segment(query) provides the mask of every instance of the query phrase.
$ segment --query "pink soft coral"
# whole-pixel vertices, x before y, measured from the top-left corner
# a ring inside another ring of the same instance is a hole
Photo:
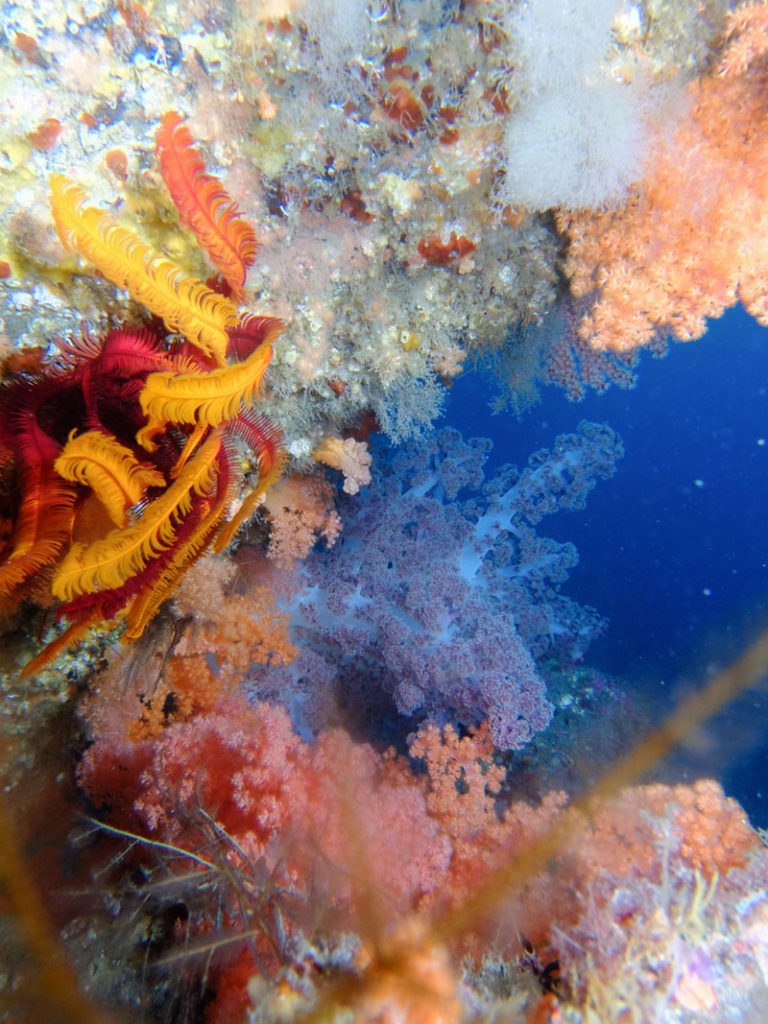
[[[222,1006],[236,1003],[252,956],[253,967],[271,975],[290,953],[298,930],[323,938],[354,928],[362,941],[362,960],[351,966],[350,1003],[369,1010],[380,1004],[409,1007],[406,995],[418,981],[388,950],[393,936],[402,936],[410,964],[422,963],[447,1000],[444,1010],[454,1006],[453,953],[486,951],[490,940],[504,957],[520,952],[520,934],[557,956],[564,933],[588,917],[611,928],[624,911],[613,897],[625,890],[651,902],[649,915],[673,878],[683,901],[711,879],[735,878],[760,847],[739,806],[710,781],[675,787],[656,785],[634,788],[597,807],[590,818],[564,807],[564,794],[552,793],[538,807],[503,800],[504,769],[496,760],[487,725],[462,738],[451,728],[427,727],[411,741],[411,754],[427,768],[414,774],[412,762],[391,752],[383,756],[337,729],[325,730],[313,748],[294,733],[285,709],[271,704],[250,705],[234,696],[190,721],[168,726],[154,741],[135,744],[99,740],[85,753],[80,770],[81,787],[97,805],[111,804],[110,820],[119,828],[148,833],[176,863],[192,858],[219,879],[211,888],[212,908],[187,923],[188,930],[208,933],[229,925],[235,938],[256,919],[262,924],[250,950],[220,981]],[[524,858],[554,823],[565,824],[566,845],[551,847],[547,863],[534,862],[531,875]]]
[[[290,568],[294,560],[304,558],[321,537],[329,547],[333,545],[341,530],[341,521],[334,507],[334,493],[331,485],[320,472],[313,475],[290,474],[269,491],[265,499],[265,505],[271,520],[268,556],[283,568]]]
[[[342,730],[329,730],[321,736],[314,750],[293,732],[287,712],[279,706],[263,703],[253,707],[240,698],[231,697],[189,722],[168,726],[150,748],[140,745],[141,776],[130,770],[122,775],[122,808],[130,777],[134,788],[133,807],[153,834],[186,849],[199,849],[208,838],[196,812],[213,813],[217,824],[250,860],[263,859],[270,870],[278,871],[292,888],[325,893],[326,909],[349,916],[364,889],[369,909],[375,892],[388,919],[415,906],[422,895],[437,884],[449,862],[449,841],[430,817],[420,788],[403,773],[392,773],[370,746],[353,742]],[[100,740],[87,751],[80,768],[80,781],[87,794],[100,804],[121,759],[131,766],[137,762],[133,746]],[[398,837],[388,859],[377,856],[384,836]]]

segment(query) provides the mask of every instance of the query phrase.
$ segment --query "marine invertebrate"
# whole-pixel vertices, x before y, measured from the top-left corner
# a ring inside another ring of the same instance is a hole
[[[443,242],[439,235],[429,236],[420,240],[418,244],[418,252],[428,263],[438,266],[448,266],[454,263],[458,263],[475,250],[476,244],[463,235],[457,236],[454,229],[450,235],[448,242]]]
[[[24,386],[15,388],[0,412],[0,432],[7,462],[16,461],[18,505],[6,546],[6,556],[0,565],[0,595],[6,608],[14,604],[18,589],[31,575],[52,562],[64,548],[71,534],[76,492],[74,486],[53,471],[53,463],[59,452],[58,443],[39,426],[36,415],[44,396],[38,393],[32,396]]]
[[[155,252],[133,233],[118,225],[104,212],[86,205],[87,197],[82,189],[62,175],[54,175],[51,180],[51,205],[58,232],[64,244],[86,256],[114,284],[128,289],[133,297],[151,312],[163,319],[169,331],[178,331],[219,365],[223,365],[228,342],[227,329],[237,323],[238,317],[235,305],[197,279],[186,277],[176,264]]]
[[[270,534],[267,556],[283,569],[290,568],[296,559],[304,559],[321,537],[328,548],[333,546],[342,528],[341,520],[335,509],[335,491],[322,472],[310,475],[293,473],[285,475],[265,497],[264,506],[270,517]]]
[[[684,341],[702,337],[708,319],[716,318],[738,300],[762,324],[768,323],[764,283],[768,266],[764,226],[768,187],[768,143],[764,127],[764,53],[768,45],[768,20],[765,3],[746,5],[729,16],[727,33],[730,39],[718,70],[688,86],[689,110],[672,138],[663,131],[653,140],[643,181],[633,187],[628,201],[621,209],[587,213],[558,213],[558,224],[571,238],[566,264],[573,294],[590,304],[578,328],[582,338],[596,349],[627,354],[641,346],[663,350],[668,336]],[[726,181],[739,181],[737,189],[724,187]]]
[[[586,8],[565,7],[555,0],[534,0],[527,4],[511,6],[503,21],[510,38],[515,60],[507,82],[517,107],[507,121],[504,143],[506,175],[500,187],[502,202],[543,210],[555,206],[592,209],[623,200],[631,183],[641,177],[647,115],[650,108],[647,79],[636,73],[617,74],[608,61],[618,5],[612,0],[595,0]]]
[[[63,345],[59,359],[49,361],[39,377],[22,376],[8,387],[0,414],[0,438],[16,471],[14,525],[0,568],[0,594],[11,605],[21,599],[23,582],[43,566],[50,566],[50,593],[71,625],[48,654],[76,637],[91,623],[124,614],[126,639],[136,639],[189,566],[215,537],[221,550],[279,472],[283,461],[278,432],[253,409],[283,321],[267,316],[238,316],[235,305],[157,254],[99,210],[86,206],[84,192],[58,175],[51,183],[54,218],[64,241],[90,258],[109,279],[127,288],[172,330],[184,330],[185,343],[173,345],[159,328],[121,328],[98,340],[87,336]],[[232,505],[244,483],[239,447],[250,449],[254,488],[233,514]]]
[[[415,774],[407,758],[378,753],[336,728],[323,730],[313,746],[297,738],[280,706],[228,698],[190,720],[163,728],[146,742],[98,739],[80,762],[80,782],[96,806],[104,806],[108,826],[144,843],[143,859],[150,864],[153,847],[179,858],[167,864],[175,900],[184,892],[184,859],[218,863],[224,886],[200,905],[198,885],[184,898],[191,909],[185,935],[177,935],[179,957],[195,953],[195,936],[243,946],[238,964],[217,966],[216,992],[245,989],[242,965],[308,993],[308,975],[284,970],[299,963],[303,933],[330,945],[352,927],[365,953],[331,972],[329,985],[313,995],[343,1005],[382,994],[383,976],[415,1000],[430,999],[432,972],[417,977],[422,958],[439,943],[447,976],[454,976],[462,952],[484,950],[490,939],[501,957],[510,958],[535,944],[550,965],[560,957],[563,979],[552,986],[553,967],[543,968],[538,988],[519,982],[534,1003],[543,988],[551,997],[544,1005],[580,1011],[601,997],[597,985],[628,973],[655,1012],[648,1019],[662,1021],[671,996],[684,1005],[702,977],[724,1006],[761,991],[766,908],[762,883],[768,854],[742,819],[741,809],[710,780],[690,786],[639,786],[623,791],[616,801],[595,800],[589,817],[578,799],[568,808],[565,793],[550,792],[538,807],[523,801],[509,803],[500,793],[503,776],[485,725],[461,740],[453,730],[427,727],[411,741],[410,751],[427,769]],[[712,827],[685,814],[696,805],[702,819],[712,810],[734,838],[713,861],[714,874],[694,868],[686,846],[699,846],[709,856]],[[436,1013],[454,1006],[453,999],[473,998],[449,985],[433,996]],[[493,903],[464,912],[482,886],[493,888]],[[528,855],[559,830],[560,842],[545,857]],[[632,970],[645,948],[654,952],[654,971]],[[388,940],[398,934],[408,961],[401,964]],[[524,874],[508,889],[507,870],[516,863]],[[252,928],[253,917],[269,908],[262,921],[280,926]],[[750,913],[751,932],[738,923],[744,905]],[[236,882],[247,874],[253,881],[242,891]],[[221,920],[213,925],[212,904],[219,908]],[[740,939],[729,951],[729,936]]]
[[[178,113],[170,111],[164,117],[157,136],[156,149],[164,181],[178,210],[182,223],[188,225],[236,295],[241,295],[247,269],[254,262],[257,246],[255,234],[218,180],[206,172],[203,160],[195,148],[192,136]]]
[[[602,625],[596,613],[563,596],[558,589],[577,558],[573,547],[538,536],[534,527],[543,517],[560,509],[580,507],[598,478],[611,476],[622,451],[618,437],[606,426],[582,423],[578,433],[559,437],[552,451],[538,452],[520,474],[511,466],[481,488],[487,442],[476,438],[466,445],[457,431],[443,430],[433,439],[390,458],[377,451],[375,479],[355,501],[355,516],[345,523],[344,542],[327,552],[308,553],[300,568],[302,588],[293,597],[294,626],[303,644],[293,665],[253,671],[254,686],[260,694],[292,693],[311,729],[322,692],[343,691],[345,707],[366,707],[373,693],[387,693],[401,715],[428,715],[472,725],[489,718],[494,743],[501,749],[520,748],[549,723],[553,711],[534,660],[553,656],[567,663],[577,662]]]
[[[128,509],[138,504],[148,487],[165,487],[165,479],[158,470],[139,461],[131,449],[123,445],[113,436],[97,430],[91,430],[69,438],[66,444],[54,463],[54,469],[63,479],[88,486],[96,494],[117,526],[126,526],[128,519]]]
[[[283,460],[277,433],[264,417],[247,410],[238,411],[214,430],[204,426],[200,447],[190,446],[184,423],[170,423],[149,454],[139,446],[139,435],[146,426],[140,400],[152,364],[162,369],[170,362],[161,337],[122,329],[79,349],[72,344],[68,355],[71,365],[49,366],[42,379],[15,381],[0,416],[2,439],[16,468],[16,519],[0,570],[0,590],[9,603],[18,603],[20,585],[42,566],[53,566],[50,593],[62,603],[60,613],[73,623],[112,618],[120,609],[128,609],[126,638],[136,638],[185,570],[219,531],[221,546],[229,541],[256,499],[247,500],[233,516],[229,506],[243,480],[236,440],[241,439],[251,448],[256,467],[255,495],[259,496],[279,472]],[[253,330],[254,356],[269,361],[269,341],[258,342],[264,331],[270,337],[279,323],[264,317]],[[184,448],[195,452],[182,468],[179,463]],[[191,372],[194,384],[199,385],[199,373]],[[85,423],[90,428],[81,434],[75,433]],[[258,354],[263,342],[268,356]]]
[[[270,63],[265,62],[264,76],[272,75],[275,81],[269,85],[281,106],[281,120],[285,119],[285,124],[290,124],[293,137],[297,140],[303,137],[308,141],[304,152],[308,152],[309,156],[302,154],[301,159],[310,161],[310,165],[304,174],[304,179],[320,183],[319,188],[327,187],[333,169],[336,184],[333,186],[340,191],[349,185],[360,184],[365,191],[365,201],[362,209],[367,211],[369,206],[375,213],[376,221],[370,221],[374,226],[369,234],[378,241],[378,228],[380,223],[389,233],[388,237],[396,244],[386,251],[390,262],[388,266],[396,272],[390,274],[390,279],[397,284],[397,290],[389,292],[382,290],[383,297],[379,309],[394,310],[397,317],[402,315],[402,322],[394,322],[390,331],[386,349],[374,349],[377,353],[383,373],[387,372],[387,365],[393,353],[403,359],[402,365],[407,367],[407,373],[425,372],[423,360],[429,360],[427,368],[436,366],[435,355],[444,351],[443,345],[448,344],[451,337],[443,327],[446,321],[445,316],[434,326],[432,320],[435,309],[444,310],[451,308],[448,300],[452,295],[455,284],[455,305],[458,324],[455,328],[456,336],[463,338],[466,334],[465,322],[461,310],[464,305],[464,299],[469,293],[470,282],[453,273],[444,272],[444,268],[436,268],[430,265],[409,267],[408,274],[398,275],[397,270],[398,260],[413,254],[416,239],[424,237],[428,231],[438,230],[437,225],[447,225],[443,239],[453,224],[464,225],[472,238],[476,238],[478,242],[477,258],[478,264],[475,290],[478,294],[475,300],[475,308],[487,305],[482,293],[484,283],[488,283],[488,322],[493,324],[493,332],[497,330],[503,335],[507,320],[498,318],[498,309],[505,309],[505,302],[518,291],[525,295],[523,282],[518,289],[516,281],[520,267],[526,263],[516,255],[506,263],[508,250],[511,254],[517,244],[516,238],[513,245],[507,245],[508,232],[499,233],[499,245],[493,245],[492,235],[486,227],[476,222],[482,218],[475,218],[475,222],[466,219],[467,210],[482,206],[487,200],[487,188],[480,183],[480,187],[471,189],[473,196],[471,202],[453,197],[462,195],[459,189],[454,190],[446,187],[465,176],[463,170],[455,170],[463,155],[465,162],[468,149],[472,142],[472,130],[475,126],[465,114],[470,97],[457,96],[456,103],[461,102],[462,111],[455,121],[456,126],[455,131],[459,145],[452,146],[444,165],[450,169],[443,175],[433,161],[425,161],[428,140],[434,124],[434,108],[429,108],[425,114],[424,127],[417,132],[411,132],[409,143],[412,147],[412,153],[391,152],[387,153],[376,147],[366,145],[370,135],[365,134],[363,122],[366,118],[375,125],[378,112],[374,110],[374,117],[367,117],[371,109],[363,107],[360,112],[359,119],[355,125],[355,112],[346,107],[343,112],[339,104],[339,118],[350,122],[362,143],[356,140],[355,145],[362,150],[368,149],[374,156],[374,161],[386,169],[388,160],[390,168],[394,164],[404,182],[417,186],[434,174],[437,189],[432,197],[427,189],[423,190],[424,194],[417,202],[414,198],[413,207],[412,222],[408,225],[403,206],[394,218],[384,202],[377,203],[375,195],[379,180],[377,176],[370,175],[366,166],[344,165],[342,158],[350,151],[340,146],[336,149],[327,145],[326,130],[322,116],[317,118],[317,144],[314,144],[310,135],[304,131],[293,114],[293,108],[288,105],[293,97],[298,97],[294,106],[299,107],[303,101],[305,94],[295,87],[297,76],[291,69],[303,63],[295,58],[300,52],[292,39],[290,44],[294,49],[293,59],[289,67],[286,61],[284,67],[279,57]],[[364,387],[358,387],[358,379],[366,380],[370,371],[369,364],[364,364],[361,372],[345,373],[351,361],[350,357],[355,351],[355,338],[384,338],[383,332],[376,329],[382,318],[382,312],[374,310],[370,316],[375,330],[365,329],[362,308],[360,317],[350,316],[348,312],[350,308],[354,309],[353,303],[339,306],[334,312],[338,314],[339,327],[329,326],[330,313],[321,326],[323,334],[318,330],[318,351],[333,352],[336,343],[344,342],[325,362],[316,362],[312,370],[307,372],[302,378],[308,385],[305,395],[307,408],[312,407],[314,420],[304,423],[307,437],[314,441],[321,431],[315,429],[318,423],[322,423],[322,431],[335,428],[350,422],[356,409],[363,408],[369,404],[368,397],[370,392]],[[436,934],[404,934],[404,930],[394,929],[389,941],[364,942],[365,955],[372,957],[373,965],[367,974],[371,997],[370,1003],[384,1002],[374,999],[384,989],[384,996],[391,993],[391,987],[385,986],[384,982],[388,971],[395,975],[395,982],[400,979],[404,997],[419,993],[419,986],[428,987],[425,983],[430,962],[434,969],[432,977],[436,974],[440,977],[441,956],[433,957],[429,956],[429,951],[435,949],[443,950],[445,945]],[[137,461],[160,467],[157,471],[162,473],[163,485],[156,490],[148,487],[148,493],[139,500],[148,502],[160,497],[166,489],[174,486],[173,481],[192,473],[190,467],[194,467],[196,458],[216,432],[224,429],[223,423],[204,423],[196,416],[191,421],[182,423],[178,429],[172,418],[168,418],[158,424],[157,430],[151,440],[157,447],[148,457],[145,451],[141,451],[135,444],[135,432],[131,429],[131,437],[119,441],[126,449],[131,451]],[[443,795],[445,807],[455,806],[458,811],[463,811],[463,820],[470,826],[474,815],[474,809],[487,815],[488,820],[493,821],[493,816],[498,813],[494,793],[490,791],[486,792],[486,774],[482,774],[482,767],[473,762],[468,758],[464,758],[461,767],[464,773],[445,771],[444,782],[440,787],[434,786],[435,793],[439,789]],[[451,37],[462,33],[467,39],[467,51],[477,38],[477,32],[471,30],[472,26],[469,20],[471,13],[480,10],[492,15],[503,6],[492,1],[488,4],[455,4],[413,3],[385,5],[382,9],[382,19],[390,18],[394,22],[398,7],[407,12],[418,9],[419,14],[429,16],[430,12],[438,12],[441,20],[439,37],[441,44],[445,41],[450,43]],[[78,494],[75,518],[79,535],[88,528],[87,511],[97,507],[100,503],[96,491],[97,485],[81,483],[76,489]],[[206,821],[200,817],[199,821],[207,827],[202,847],[207,855],[213,850],[223,858],[230,853],[234,858],[236,854],[233,843],[226,845],[226,837],[216,830],[213,820]],[[368,295],[383,278],[381,271],[373,262],[371,254],[375,254],[376,250],[374,246],[368,245],[364,254],[369,263],[369,268],[364,268],[356,291],[350,290],[356,297]],[[183,530],[187,521],[192,522],[202,509],[208,495],[197,494],[193,489],[189,495],[192,506],[189,512],[178,521],[172,518],[171,525],[178,530]],[[313,978],[317,978],[318,987],[330,978],[332,984],[334,977],[334,964],[323,971],[323,961],[317,960],[317,969],[313,974],[311,964],[299,980],[305,982],[306,987],[312,986]],[[191,662],[184,666],[190,677],[199,669],[200,677],[192,680],[195,695],[199,693],[210,681],[206,671],[210,672],[199,657],[195,663]],[[450,992],[432,987],[420,1010],[419,1018],[428,1013],[431,1008],[436,1008],[439,1013],[442,1000],[450,997]],[[254,901],[263,912],[269,904],[270,893],[268,880],[265,901],[264,876],[254,871],[252,878],[254,888],[257,894]],[[435,59],[435,77],[438,95],[446,96],[449,86],[458,93],[460,82],[455,84],[445,76],[439,62]],[[317,280],[317,270],[310,266],[307,272],[307,292],[325,298],[329,293],[328,289],[322,289]],[[173,366],[154,365],[146,372],[161,377],[166,374],[173,375],[178,372],[192,372],[191,368],[184,369],[181,364],[174,361]],[[320,405],[319,393],[324,390],[323,381],[329,379],[341,381],[341,395],[331,387],[329,392],[336,397],[327,401],[324,407]],[[487,67],[483,66],[483,54],[478,50],[477,55],[478,74],[472,76],[475,81],[479,83],[479,90],[474,84],[472,88],[478,93],[488,81]],[[43,426],[50,426],[52,421],[62,423],[57,405],[47,403],[41,413]],[[467,889],[477,882],[479,858],[467,856],[464,861],[467,867]],[[280,281],[274,281],[273,286],[273,294],[285,302],[288,309],[292,303],[293,296]],[[412,32],[413,63],[420,60],[423,49],[421,45],[422,28]],[[419,346],[409,347],[402,345],[402,352],[397,348],[403,327],[408,331],[414,332],[406,337],[420,336]],[[190,92],[185,92],[185,102],[205,103],[205,90],[210,89],[213,73],[208,85],[201,81],[199,93],[192,98]],[[197,886],[199,899],[207,899],[205,889],[210,893],[216,884],[210,875],[203,875],[201,880],[203,884]],[[365,856],[359,859],[352,856],[352,874],[365,878],[367,865]],[[355,804],[350,804],[350,822],[344,826],[348,841],[356,834],[355,823],[357,819]],[[478,559],[472,559],[472,564],[477,568],[476,576],[482,572],[486,580],[494,575],[492,561],[489,551],[489,560],[477,569]],[[352,261],[348,258],[337,272],[337,279],[343,284],[352,277],[350,269]],[[496,285],[491,286],[491,274],[503,266],[507,272],[508,279],[515,282],[504,291],[503,277],[497,275]],[[286,362],[284,382],[281,379],[281,395],[289,392],[292,381],[290,364]],[[423,323],[414,317],[416,306],[412,298],[414,295],[419,299],[423,294]],[[394,838],[388,831],[384,836],[378,836],[378,847],[383,846],[385,853]],[[427,301],[427,297],[440,285],[440,278],[444,279],[445,289],[440,298]],[[226,26],[230,11],[226,6],[217,14],[217,25]],[[322,172],[329,154],[335,158],[334,168],[329,168],[328,180],[324,180]],[[493,516],[485,521],[489,533],[498,528],[500,521],[500,516]],[[93,402],[92,389],[82,388],[73,394],[76,400],[84,399],[84,394],[89,393],[89,402]],[[357,233],[360,240],[364,238],[362,229],[365,225],[363,221],[359,220],[349,226]],[[440,45],[432,48],[436,59],[443,48],[452,58],[454,53],[453,47]],[[120,388],[129,388],[135,384],[146,389],[146,377],[141,384],[141,380],[120,382]],[[320,155],[320,173],[315,173],[316,169],[312,164],[313,156],[313,144]],[[304,221],[304,211],[298,212],[298,200],[290,213],[295,221]],[[98,424],[91,419],[91,414],[89,409],[83,419],[89,423],[88,431],[98,431]],[[186,357],[186,349],[182,346],[181,350],[170,348],[167,353],[170,361],[172,356]],[[413,606],[419,611],[419,597],[424,595],[425,591],[414,589],[412,596]],[[191,708],[194,715],[202,710],[195,700],[191,696],[186,709]],[[282,26],[269,30],[277,36],[287,37],[289,31]],[[313,935],[323,936],[323,921],[318,925],[313,920]],[[503,1010],[496,1008],[495,1016],[522,1017],[522,1012],[505,1014]],[[181,879],[171,879],[166,889],[173,888],[178,894]],[[173,1009],[166,1006],[164,1009],[166,1018],[181,1019],[181,1015],[174,1014]],[[433,225],[430,221],[425,226],[424,219],[430,217],[439,208],[440,216]],[[93,37],[98,27],[95,23],[87,32],[80,32],[81,37]],[[222,1007],[221,1018],[229,1021],[238,1019],[235,1013],[228,1014]],[[253,5],[232,5],[232,10],[249,11],[253,9]],[[138,20],[142,13],[133,8],[128,14],[122,14],[125,20],[130,15]],[[317,371],[314,396],[310,386],[310,373]],[[418,544],[418,529],[422,524],[416,519],[412,525],[415,538]],[[515,317],[520,306],[510,306],[506,311],[508,316]],[[460,60],[455,62],[459,76],[466,65],[466,57],[464,63]],[[252,40],[238,33],[243,39],[243,48],[252,47]],[[287,174],[288,186],[295,186],[299,176],[298,171],[291,180]],[[98,385],[103,387],[109,383],[109,378],[104,375],[99,378]],[[209,367],[196,363],[195,372],[205,373]],[[514,571],[514,562],[509,562],[502,565],[502,570]],[[179,692],[176,687],[169,695],[169,707]],[[562,1011],[559,1016],[575,1017],[577,1012],[570,1014],[570,1007]],[[62,163],[71,162],[66,154],[60,153],[57,157]],[[461,793],[459,788],[465,782],[469,785],[470,793]],[[174,17],[174,5],[168,9],[168,17],[172,24]],[[157,21],[151,11],[147,16],[153,28]],[[371,1018],[378,1017],[380,1006],[378,1004],[371,1012]],[[188,763],[194,771],[194,751],[191,751]],[[653,970],[645,974],[649,984],[653,984]],[[366,796],[365,788],[361,786],[360,802],[364,803]],[[57,430],[56,441],[64,443],[63,433]],[[287,248],[282,237],[276,241],[277,247]],[[120,25],[113,26],[115,38],[119,39]],[[287,83],[282,92],[279,88],[281,75]],[[304,243],[300,241],[296,251],[305,253]],[[277,203],[283,196],[276,186],[275,193]],[[160,718],[165,717],[165,706],[153,709],[161,712]],[[608,1020],[611,1015],[597,1013],[592,1015]],[[536,1019],[542,1022],[549,1014],[537,1014]],[[160,735],[165,728],[164,724],[158,724],[157,735]],[[275,725],[265,713],[264,718],[266,725]],[[474,513],[467,507],[465,514],[474,520]],[[111,529],[120,524],[111,521],[105,529]],[[394,136],[393,125],[389,125],[388,137]],[[331,247],[325,244],[321,248],[330,255]],[[331,1017],[331,1012],[323,1014],[322,1009],[316,1016]],[[308,120],[315,120],[315,111],[308,113]],[[391,1004],[380,1012],[394,1012]],[[375,847],[372,860],[378,856],[381,850]],[[497,755],[486,752],[486,762]],[[631,5],[626,8],[633,11],[639,9],[639,5]],[[114,431],[121,425],[111,422],[110,428]],[[419,961],[428,969],[418,972]],[[191,802],[190,807],[193,812],[201,809]],[[546,302],[540,301],[537,306],[543,310],[546,306]],[[238,875],[234,869],[230,874],[230,878],[237,879]],[[397,244],[397,240],[403,234],[407,234],[405,240]],[[217,541],[221,541],[224,535],[221,529],[217,536]],[[119,509],[121,502],[125,499],[118,499],[114,509]],[[422,485],[429,487],[431,481],[428,477]],[[124,510],[130,518],[132,505]],[[120,129],[119,115],[116,111],[117,129]],[[516,97],[509,95],[511,105],[516,102]],[[433,610],[432,595],[428,594],[430,602],[430,610]],[[241,992],[245,992],[245,979],[242,979]],[[476,507],[482,500],[476,496],[474,503]],[[458,18],[464,18],[463,24],[458,28]],[[305,287],[303,281],[299,281],[297,289]],[[251,67],[262,62],[252,59]],[[756,898],[761,890],[752,888]],[[349,843],[354,853],[354,837]],[[247,358],[232,354],[231,359]],[[294,195],[302,196],[300,189],[296,189]],[[98,951],[104,963],[103,948]],[[496,288],[496,294],[491,300],[490,293]],[[129,410],[127,401],[120,407]],[[626,908],[625,904],[619,907],[621,914]],[[276,1005],[274,1016],[278,1017],[279,1009]],[[475,152],[481,148],[475,140]],[[316,340],[308,335],[308,344]],[[282,280],[286,281],[292,277],[289,273]],[[280,996],[285,997],[285,983]],[[555,1008],[552,1012],[552,1018],[558,1015]],[[607,724],[603,718],[604,729],[608,732]],[[345,763],[351,763],[353,758],[346,758]],[[541,575],[537,575],[537,583],[541,583]],[[450,330],[454,330],[454,323],[449,323]],[[221,100],[225,103],[226,97],[221,93]],[[375,69],[375,65],[372,61],[368,66]],[[215,515],[215,509],[211,508],[211,516]],[[354,544],[354,530],[350,542]],[[625,922],[621,918],[617,924],[621,925]],[[317,977],[322,974],[326,975],[323,980]],[[351,179],[348,183],[342,180],[347,177]],[[387,236],[381,235],[382,241],[386,241]],[[342,320],[343,315],[349,316],[348,320]],[[453,754],[448,754],[446,758],[446,763]],[[151,39],[149,31],[144,38]],[[324,350],[322,341],[328,341]],[[553,552],[544,552],[544,558]],[[63,144],[68,145],[67,135]],[[250,495],[257,495],[255,488]],[[243,887],[239,892],[248,893]],[[438,15],[433,13],[432,17],[436,20]],[[505,115],[500,112],[499,121]],[[285,771],[291,771],[289,763]],[[457,965],[452,962],[451,967],[455,969]],[[397,1006],[397,998],[391,1001]],[[164,653],[157,651],[158,658]],[[214,764],[211,771],[215,771],[217,766]],[[44,46],[49,43],[44,37]],[[414,87],[414,96],[419,94]],[[402,132],[397,133],[402,137],[406,133]],[[121,5],[121,9],[125,12],[125,5]],[[448,749],[449,743],[445,742],[444,746]],[[404,52],[399,59],[405,59]],[[282,188],[283,182],[276,182]],[[481,508],[476,514],[483,514]],[[249,88],[244,83],[244,91]],[[498,263],[498,268],[494,267],[494,262]],[[417,286],[409,291],[409,286]],[[173,86],[174,82],[170,80],[169,85]],[[247,101],[243,106],[249,108]],[[364,806],[362,818],[367,807]],[[225,987],[222,982],[220,991]],[[423,168],[429,168],[426,174]],[[543,863],[543,859],[539,859],[539,864]],[[214,936],[214,942],[220,936]],[[287,401],[284,408],[289,408]],[[306,881],[306,874],[301,881]],[[478,142],[483,143],[482,136]],[[311,225],[309,231],[315,230]],[[371,241],[370,236],[364,240]],[[588,937],[594,933],[590,930]],[[340,972],[336,970],[337,979]],[[515,5],[521,8],[526,5]],[[442,736],[446,739],[445,730]],[[478,460],[477,452],[474,460]],[[378,980],[379,988],[375,988]],[[198,861],[197,866],[203,867]],[[478,336],[483,339],[483,333]],[[212,812],[210,818],[215,818]],[[375,31],[376,26],[371,22]],[[374,217],[373,211],[369,216]],[[536,255],[540,256],[540,249]],[[327,310],[320,310],[325,314]],[[299,145],[294,148],[298,151]],[[241,872],[240,879],[244,877]],[[245,953],[247,959],[248,949]],[[428,489],[427,496],[431,493]],[[342,401],[336,401],[341,397]],[[170,797],[174,796],[172,791]]]
[[[248,337],[254,349],[243,361],[208,370],[191,370],[185,373],[161,371],[150,374],[145,383],[140,396],[141,407],[148,421],[137,436],[138,443],[151,452],[156,446],[152,437],[166,428],[169,423],[185,424],[196,427],[192,437],[199,437],[201,429],[218,426],[225,420],[233,419],[244,408],[256,399],[272,353],[271,342],[283,328],[282,322],[273,318],[246,317],[239,322],[240,337]]]
[[[371,479],[370,468],[372,457],[369,452],[367,443],[350,437],[344,439],[330,434],[316,447],[313,453],[314,459],[340,471],[344,475],[343,492],[349,494],[357,494],[362,486],[369,484]]]
[[[202,496],[212,491],[214,466],[221,447],[221,436],[214,431],[173,482],[146,509],[136,521],[88,545],[76,543],[72,545],[56,571],[52,586],[54,596],[65,602],[78,595],[116,589],[146,568],[149,561],[169,548],[175,539],[175,527],[191,509],[195,495]]]

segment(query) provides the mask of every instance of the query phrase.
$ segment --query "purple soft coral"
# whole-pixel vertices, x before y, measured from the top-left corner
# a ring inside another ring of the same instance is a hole
[[[382,453],[375,462],[374,482],[346,519],[343,541],[332,550],[314,552],[304,563],[305,588],[293,606],[296,637],[304,647],[297,661],[269,681],[304,694],[304,701],[317,701],[311,690],[321,664],[325,680],[333,678],[343,701],[360,703],[361,693],[389,692],[401,714],[427,713],[440,721],[451,719],[470,725],[488,717],[495,744],[501,749],[519,748],[550,721],[552,710],[533,657],[556,656],[563,661],[577,661],[602,623],[595,613],[560,595],[557,589],[578,557],[573,546],[537,537],[533,527],[544,514],[580,506],[598,478],[611,475],[622,448],[618,438],[609,427],[582,422],[577,433],[559,437],[552,451],[536,453],[522,473],[508,467],[484,487],[482,467],[491,442],[475,439],[465,444],[457,431],[449,429],[390,458]]]

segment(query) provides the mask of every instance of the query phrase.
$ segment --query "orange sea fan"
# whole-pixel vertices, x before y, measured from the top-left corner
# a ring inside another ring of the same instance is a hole
[[[51,177],[51,206],[58,233],[66,246],[83,254],[116,286],[128,289],[132,296],[154,314],[162,318],[169,330],[180,332],[206,355],[222,366],[228,342],[227,329],[238,321],[237,310],[232,302],[211,290],[198,279],[185,277],[180,268],[148,247],[133,233],[119,226],[103,211],[86,205],[87,197],[82,189],[62,175]]]
[[[254,261],[257,243],[253,230],[242,217],[237,205],[227,193],[220,181],[206,172],[204,162],[194,145],[194,141],[178,112],[170,111],[164,117],[156,140],[156,150],[163,179],[179,212],[182,223],[190,227],[197,239],[236,294],[240,292],[245,281],[247,269]]]
[[[131,450],[120,443],[115,437],[100,430],[92,430],[70,438],[54,464],[54,469],[64,480],[89,486],[100,500],[117,526],[125,526],[127,521],[126,509],[139,502],[148,487],[166,487],[166,481],[162,473],[153,467],[140,463]]]

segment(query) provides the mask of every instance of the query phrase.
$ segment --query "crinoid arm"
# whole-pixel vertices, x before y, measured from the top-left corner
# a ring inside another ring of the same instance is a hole
[[[169,111],[164,117],[156,140],[156,150],[163,179],[179,212],[181,222],[189,226],[231,288],[239,295],[245,281],[247,269],[254,261],[258,245],[255,234],[220,181],[206,171],[204,161],[195,146],[193,138],[177,111]]]
[[[91,262],[117,287],[125,288],[152,313],[162,318],[169,330],[181,333],[207,356],[212,356],[222,365],[228,342],[226,330],[237,322],[237,310],[229,300],[213,291],[198,279],[185,276],[177,265],[155,252],[130,231],[118,225],[103,211],[88,205],[86,193],[62,174],[51,177],[51,205],[58,233],[66,246],[79,252]]]

